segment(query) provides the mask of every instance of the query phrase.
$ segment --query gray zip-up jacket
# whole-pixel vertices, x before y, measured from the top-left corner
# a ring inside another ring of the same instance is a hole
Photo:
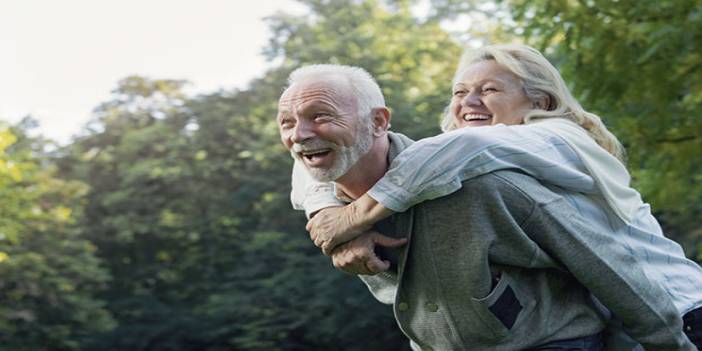
[[[695,350],[682,331],[682,321],[670,298],[657,283],[648,279],[635,260],[622,245],[613,241],[610,234],[592,231],[569,203],[531,177],[512,171],[499,171],[465,181],[461,190],[448,196],[423,203],[393,217],[391,230],[384,234],[409,237],[408,244],[390,255],[396,257],[397,270],[372,276],[361,276],[377,299],[393,305],[395,316],[400,328],[411,340],[414,349],[431,350],[521,350],[554,341],[592,335],[604,329],[606,320],[592,301],[591,293],[622,321],[627,332],[648,350]],[[390,160],[412,142],[407,137],[391,133]]]

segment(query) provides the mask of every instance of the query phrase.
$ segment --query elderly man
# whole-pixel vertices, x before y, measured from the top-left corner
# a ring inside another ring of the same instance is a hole
[[[367,233],[337,248],[332,255],[336,263],[350,256],[372,256],[376,244],[388,246],[384,252],[385,262],[376,260],[369,272],[391,268],[375,276],[360,276],[378,300],[393,305],[396,319],[402,331],[410,338],[413,349],[470,350],[603,350],[600,334],[607,322],[591,297],[591,293],[622,320],[630,335],[647,348],[672,350],[693,349],[683,333],[678,312],[660,286],[649,281],[625,250],[605,235],[591,231],[570,204],[529,176],[511,171],[499,171],[464,182],[461,190],[449,196],[420,204],[383,222],[375,229],[397,238],[389,238],[376,233]],[[345,66],[319,65],[302,68],[290,74],[290,85],[280,98],[278,119],[282,141],[310,175],[321,182],[333,181],[339,198],[350,201],[364,194],[386,171],[392,159],[413,142],[402,135],[388,132],[390,115],[376,82],[363,69]]]

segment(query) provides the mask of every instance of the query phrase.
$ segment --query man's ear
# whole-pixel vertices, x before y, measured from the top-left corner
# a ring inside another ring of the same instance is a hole
[[[391,113],[388,108],[384,107],[380,107],[372,109],[373,136],[377,137],[384,136],[390,127]]]

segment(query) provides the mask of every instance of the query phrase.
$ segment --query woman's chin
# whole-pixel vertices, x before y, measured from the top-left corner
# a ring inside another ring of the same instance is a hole
[[[481,120],[471,120],[467,121],[465,120],[461,120],[458,125],[459,128],[470,127],[475,127],[488,126],[492,125],[492,119],[490,118],[491,119]]]

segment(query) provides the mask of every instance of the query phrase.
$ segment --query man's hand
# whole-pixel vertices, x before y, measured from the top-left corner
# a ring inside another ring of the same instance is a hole
[[[382,260],[375,254],[374,250],[376,245],[387,247],[398,247],[404,245],[408,240],[404,238],[399,239],[388,237],[374,231],[369,231],[362,234],[356,238],[339,246],[331,252],[331,256],[334,267],[351,274],[360,275],[374,275],[386,270],[390,267],[390,262],[386,260]]]
[[[306,228],[309,232],[311,238],[317,247],[321,248],[325,255],[331,255],[334,248],[340,244],[353,239],[365,231],[371,229],[356,224],[355,211],[352,203],[351,205],[336,207],[329,207],[321,210],[314,215],[308,222]]]

